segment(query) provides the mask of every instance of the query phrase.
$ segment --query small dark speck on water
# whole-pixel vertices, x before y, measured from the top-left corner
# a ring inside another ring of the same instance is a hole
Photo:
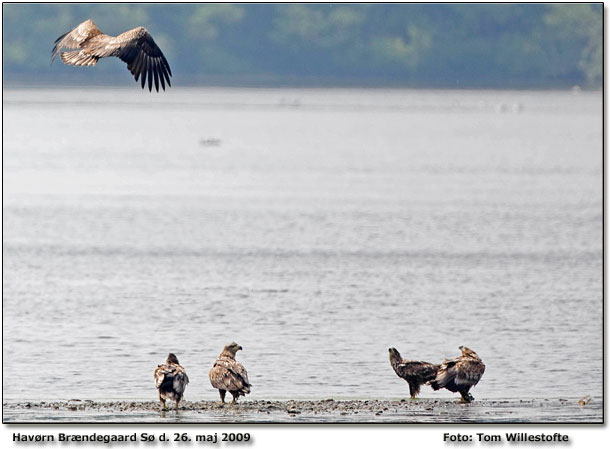
[[[215,138],[203,138],[199,140],[199,145],[203,147],[216,147],[221,145],[221,139]]]

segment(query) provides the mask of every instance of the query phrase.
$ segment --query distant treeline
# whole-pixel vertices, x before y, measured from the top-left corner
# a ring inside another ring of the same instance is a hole
[[[51,49],[56,38],[88,18],[92,18],[104,33],[117,34],[141,24],[146,27],[167,56],[174,73],[174,84],[278,84],[385,85],[437,87],[561,87],[566,86],[601,87],[602,78],[603,42],[603,4],[171,4],[5,4],[3,8],[3,73],[6,80],[32,81],[45,84],[66,81],[105,82],[110,72],[124,72],[125,79],[131,77],[121,61],[101,62],[96,69],[65,67],[60,63],[49,65]]]

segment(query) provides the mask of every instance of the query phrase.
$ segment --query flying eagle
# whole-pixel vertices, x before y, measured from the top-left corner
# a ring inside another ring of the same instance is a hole
[[[477,384],[485,371],[485,366],[477,354],[472,350],[464,346],[458,347],[462,351],[462,355],[450,360],[446,360],[441,364],[436,376],[430,383],[434,390],[445,388],[453,392],[460,392],[463,402],[470,402],[475,399],[468,391]]]
[[[166,58],[145,27],[138,27],[116,36],[110,36],[102,33],[90,18],[72,30],[59,37],[55,42],[52,52],[52,62],[59,53],[62,48],[75,49],[79,50],[61,53],[61,59],[64,64],[79,66],[94,66],[100,58],[114,56],[118,57],[127,64],[128,70],[134,75],[136,83],[141,76],[141,85],[143,89],[148,78],[149,91],[151,91],[154,77],[155,90],[159,92],[159,82],[164,91],[166,82],[171,87],[170,77],[172,73]]]
[[[389,357],[391,365],[398,376],[404,379],[409,385],[411,399],[414,399],[420,393],[420,386],[435,378],[440,365],[433,364],[421,361],[418,361],[403,359],[397,349],[393,348],[389,348]]]
[[[154,370],[155,385],[158,391],[163,410],[167,408],[165,402],[167,399],[175,401],[175,405],[176,411],[189,380],[184,368],[179,363],[178,359],[173,353],[169,353],[165,364],[160,365]]]
[[[246,370],[240,363],[235,360],[235,356],[238,350],[243,350],[242,346],[239,345],[234,342],[225,346],[209,373],[210,380],[213,387],[218,389],[222,403],[224,403],[226,392],[229,391],[233,397],[232,403],[236,403],[238,397],[250,393],[251,384],[249,382]]]

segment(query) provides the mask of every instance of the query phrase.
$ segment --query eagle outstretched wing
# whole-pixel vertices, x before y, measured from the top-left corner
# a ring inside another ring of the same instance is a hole
[[[152,84],[153,76],[156,90],[159,91],[159,82],[165,91],[165,83],[171,86],[170,76],[172,75],[168,62],[148,31],[144,27],[140,27],[122,34],[117,37],[119,44],[115,55],[123,61],[127,63],[128,69],[134,76],[136,81],[141,77],[141,85],[143,89],[148,78],[149,92],[152,88]]]

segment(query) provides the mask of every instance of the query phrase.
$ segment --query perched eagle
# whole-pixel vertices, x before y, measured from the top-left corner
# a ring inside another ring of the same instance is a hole
[[[170,77],[172,73],[166,58],[145,27],[138,27],[116,36],[110,36],[102,33],[90,18],[72,30],[59,37],[55,42],[52,52],[52,62],[59,53],[62,48],[75,49],[79,50],[61,53],[61,59],[64,64],[79,66],[94,66],[100,58],[114,56],[118,57],[127,64],[127,68],[134,75],[136,83],[141,76],[141,85],[143,89],[148,77],[148,87],[151,92],[153,79],[157,93],[159,89],[159,81],[164,91],[166,82],[171,87]]]
[[[178,359],[173,353],[169,353],[165,364],[160,365],[154,370],[155,385],[158,390],[159,396],[163,409],[167,408],[165,402],[167,399],[175,401],[175,405],[176,411],[189,380],[184,368],[179,363]]]
[[[434,390],[445,388],[453,392],[460,392],[463,402],[470,402],[475,399],[468,391],[477,384],[485,371],[485,366],[477,354],[470,349],[464,346],[458,347],[462,351],[462,355],[450,360],[445,360],[440,366],[435,378],[429,382]]]
[[[389,357],[391,365],[398,376],[404,379],[408,383],[411,397],[413,399],[420,393],[420,386],[435,378],[437,372],[440,367],[440,365],[433,364],[421,361],[416,361],[403,359],[397,349],[393,348],[389,348]]]
[[[219,390],[221,400],[224,404],[226,392],[229,391],[233,397],[232,403],[236,403],[237,397],[250,393],[251,384],[249,382],[246,370],[240,363],[235,360],[235,356],[238,350],[243,350],[241,346],[234,342],[225,346],[209,373],[210,380],[213,387]]]

